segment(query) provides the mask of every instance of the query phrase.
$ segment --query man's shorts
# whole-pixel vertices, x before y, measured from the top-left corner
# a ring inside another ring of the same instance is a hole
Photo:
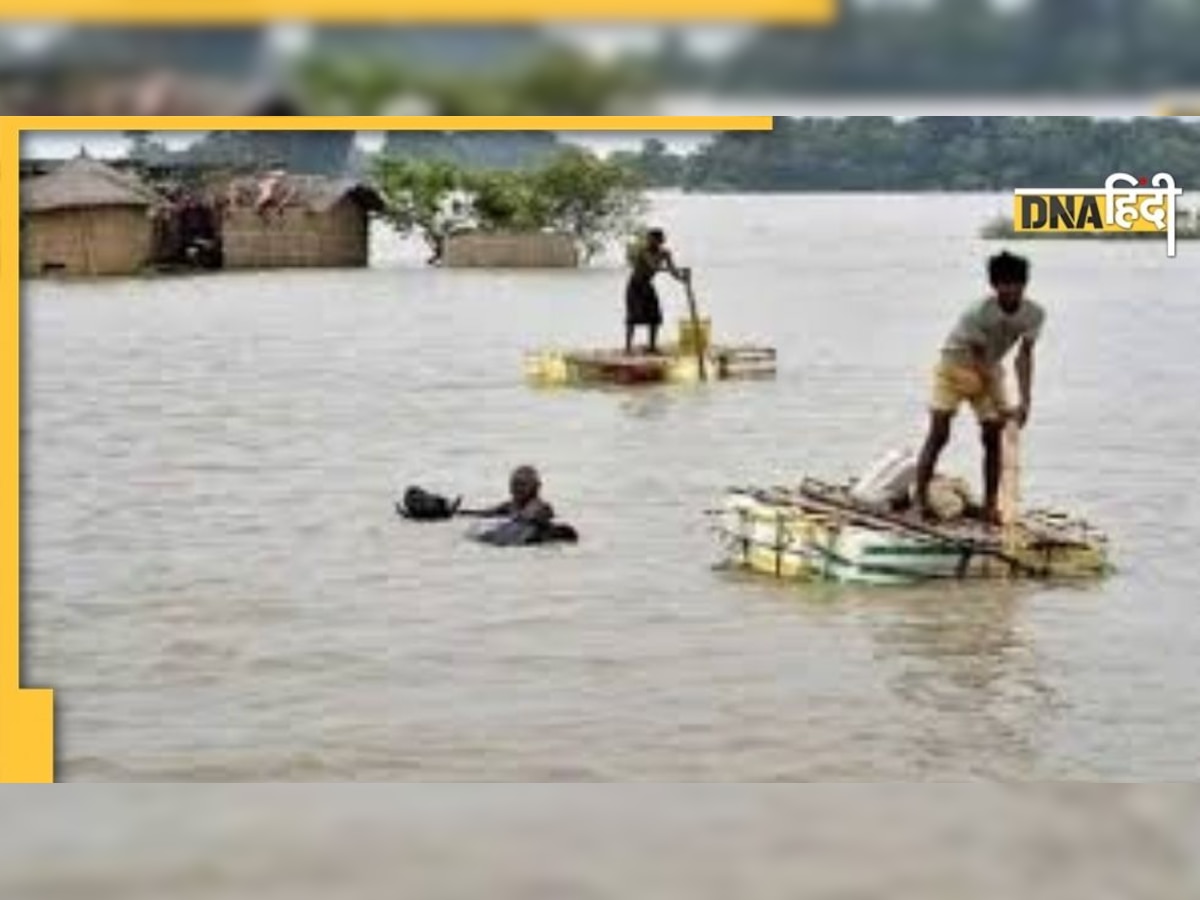
[[[992,370],[992,377],[986,390],[983,380],[974,368],[943,359],[935,369],[931,405],[933,411],[955,415],[961,403],[966,402],[970,404],[979,423],[1001,422],[1008,407],[1004,384],[1003,370],[998,366]]]

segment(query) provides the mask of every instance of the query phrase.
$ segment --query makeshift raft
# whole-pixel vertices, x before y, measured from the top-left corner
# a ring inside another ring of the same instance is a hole
[[[909,584],[932,579],[999,578],[1081,579],[1101,577],[1109,571],[1108,537],[1081,519],[1050,510],[1028,510],[1009,526],[989,530],[980,522],[968,519],[930,525],[906,514],[885,512],[852,499],[847,488],[807,479],[797,488],[735,489],[728,492],[717,528],[732,565],[787,580],[820,580],[872,584]]]
[[[699,362],[695,355],[679,353],[676,348],[666,348],[661,355],[627,354],[619,350],[538,351],[526,354],[525,369],[528,380],[545,385],[578,385],[601,384],[630,385],[664,383],[690,383],[702,381]],[[706,354],[706,374],[710,380],[723,380],[774,377],[776,361],[774,348],[744,347],[712,347]]]
[[[705,377],[712,380],[771,378],[776,374],[776,352],[774,348],[752,345],[715,345],[710,343],[710,323],[705,320],[699,333],[705,366],[702,374],[697,349],[697,332],[690,322],[681,322],[678,343],[663,347],[660,354],[626,353],[621,349],[540,350],[525,355],[525,374],[531,382],[546,386],[627,385],[700,382]]]

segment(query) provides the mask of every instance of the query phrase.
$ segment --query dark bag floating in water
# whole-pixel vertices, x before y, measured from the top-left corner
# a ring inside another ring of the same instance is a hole
[[[510,519],[495,525],[477,527],[468,533],[475,540],[489,545],[510,547],[515,546],[525,546],[552,543],[574,543],[578,541],[578,535],[573,527],[564,523],[551,523],[547,525],[541,525],[516,519]]]
[[[395,504],[398,514],[405,518],[420,521],[438,521],[450,519],[456,514],[461,503],[461,497],[451,501],[444,497],[412,485],[405,492],[402,503]]]

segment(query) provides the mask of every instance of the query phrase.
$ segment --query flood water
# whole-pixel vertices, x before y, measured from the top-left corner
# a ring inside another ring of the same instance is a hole
[[[624,275],[614,261],[577,272],[428,271],[384,233],[369,271],[256,273],[24,286],[24,683],[57,689],[59,781],[850,781],[1012,779],[1191,780],[1200,758],[1198,421],[1200,244],[1183,242],[1172,260],[1161,241],[1024,244],[1035,265],[1031,292],[1048,310],[1023,461],[1027,501],[1077,511],[1111,533],[1118,573],[1103,584],[1075,587],[941,585],[895,590],[784,585],[718,570],[719,550],[706,515],[728,486],[851,476],[893,446],[921,440],[930,366],[958,310],[979,295],[988,244],[975,236],[984,219],[1007,208],[1005,197],[656,197],[655,213],[696,275],[697,296],[719,339],[776,345],[781,365],[775,381],[632,390],[534,390],[522,383],[521,352],[540,346],[615,345],[620,339]],[[408,525],[391,508],[407,483],[481,502],[503,500],[509,468],[527,461],[542,469],[547,497],[583,537],[579,546],[501,551],[464,541],[461,523]],[[965,413],[945,465],[978,481],[978,440]],[[679,287],[660,286],[670,320],[686,309]]]

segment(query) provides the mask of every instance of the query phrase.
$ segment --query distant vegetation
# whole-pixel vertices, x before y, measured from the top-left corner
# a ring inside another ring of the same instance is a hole
[[[300,173],[343,175],[350,166],[355,152],[355,136],[353,132],[305,131],[217,131],[208,133],[186,148],[174,150],[164,145],[150,133],[131,131],[125,133],[131,142],[129,160],[144,167],[176,170],[181,173],[220,170],[245,171],[250,172],[278,168]]]
[[[557,231],[571,235],[587,258],[595,254],[609,241],[625,237],[638,225],[646,206],[638,177],[621,164],[603,160],[579,148],[567,148],[539,167],[517,170],[475,169],[442,159],[414,159],[383,157],[376,161],[375,179],[387,202],[386,217],[401,234],[420,234],[434,252],[430,262],[438,261],[445,238],[459,230]]]
[[[650,185],[700,191],[998,191],[1026,187],[1102,186],[1108,175],[1120,171],[1147,176],[1165,170],[1185,189],[1200,184],[1200,122],[1157,117],[1113,121],[1086,117],[924,117],[904,120],[887,117],[777,119],[773,132],[725,133],[688,155],[670,153],[661,141],[648,141],[639,152],[617,154],[616,160],[639,172]]]
[[[564,149],[564,145],[553,132],[480,132],[396,131],[387,134],[382,152],[385,156],[418,160],[441,160],[469,168],[496,169],[504,170],[535,167],[549,162]]]
[[[151,108],[165,114],[200,108],[215,114],[282,107],[288,114],[418,112],[453,114],[610,114],[660,93],[682,92],[724,95],[774,93],[794,96],[903,95],[916,96],[1142,95],[1200,87],[1200,3],[1191,0],[842,0],[833,27],[768,27],[754,30],[725,57],[696,53],[682,30],[668,33],[658,45],[601,62],[546,29],[531,26],[318,26],[312,42],[290,66],[275,67],[264,27],[68,27],[34,57],[17,52],[0,32],[0,112],[110,114],[146,111],[147,92],[134,89],[138,77],[169,70],[177,76],[170,96],[159,96]]]
[[[614,185],[681,189],[697,192],[886,191],[1006,191],[1019,187],[1101,186],[1114,171],[1146,176],[1166,171],[1188,192],[1200,185],[1200,122],[1160,116],[1121,120],[1084,117],[924,117],[908,119],[885,117],[777,118],[773,132],[722,133],[691,153],[673,152],[662,139],[649,139],[638,151],[612,153],[608,167],[587,154],[566,157],[591,160],[586,175],[622,173]],[[217,169],[256,170],[275,168],[335,175],[357,172],[366,176],[373,169],[348,132],[264,132],[228,131],[210,133],[185,150],[169,150],[150,134],[131,132],[131,159],[147,167],[181,172]],[[515,173],[537,171],[556,172],[569,145],[555,135],[540,133],[446,133],[394,132],[387,137],[383,153],[395,173],[398,161],[444,163],[452,170]],[[580,181],[579,191],[592,191],[593,181]]]
[[[1190,0],[1035,0],[1001,5],[985,0],[933,0],[929,2],[892,3],[843,0],[837,22],[829,29],[765,27],[727,59],[708,64],[689,55],[679,42],[666,45],[654,60],[659,81],[669,87],[718,91],[802,93],[806,94],[1023,95],[1040,93],[1109,95],[1157,91],[1200,85],[1200,4]]]
[[[307,113],[373,115],[399,111],[435,115],[603,115],[647,98],[652,86],[647,68],[630,62],[620,65],[597,61],[578,49],[550,44],[527,56],[486,69],[470,67],[451,68],[405,63],[404,58],[387,54],[317,53],[304,60],[296,72],[297,92]]]

